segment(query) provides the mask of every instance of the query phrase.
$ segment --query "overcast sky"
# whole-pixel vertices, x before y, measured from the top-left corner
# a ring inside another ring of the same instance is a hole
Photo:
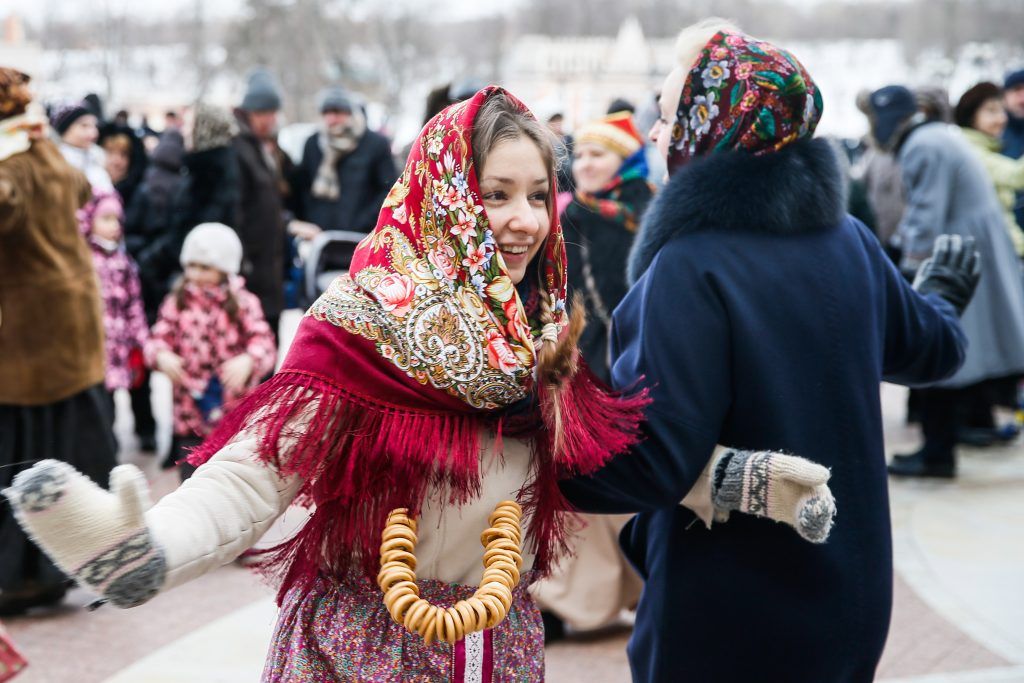
[[[0,0],[0,18],[16,9],[31,23],[36,23],[47,14],[75,18],[96,14],[104,8],[119,14],[123,12],[133,15],[161,18],[194,11],[196,0],[163,0],[157,3],[149,3],[138,0],[93,0],[87,3],[80,0]],[[507,0],[432,0],[431,6],[452,7],[461,12],[476,14],[495,12],[511,5]],[[237,14],[246,5],[245,0],[200,0],[206,18],[228,17]],[[423,6],[422,0],[389,0],[387,4],[391,7],[404,5],[413,6]]]
[[[194,9],[197,0],[163,0],[159,2],[145,2],[138,0],[94,0],[87,2],[80,0],[0,0],[0,18],[16,10],[31,23],[36,23],[47,14],[75,18],[96,14],[105,7],[116,13],[126,12],[138,16],[167,17]],[[511,4],[508,0],[434,0],[426,3],[433,7],[439,6],[474,15],[499,11]],[[245,4],[245,0],[200,0],[207,18],[230,16],[237,13]],[[392,7],[401,4],[424,6],[422,0],[389,0],[388,5]],[[785,0],[791,4],[813,6],[824,0]],[[852,0],[858,3],[867,4],[885,0]],[[754,0],[758,2],[777,2],[780,0]],[[574,0],[554,0],[562,2]]]

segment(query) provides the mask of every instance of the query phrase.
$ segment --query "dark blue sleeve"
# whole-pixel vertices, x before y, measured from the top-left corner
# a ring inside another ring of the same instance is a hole
[[[594,475],[563,481],[561,487],[568,500],[581,511],[607,513],[629,513],[677,506],[696,482],[713,452],[731,401],[730,335],[727,317],[714,278],[696,265],[700,255],[684,249],[677,241],[666,245],[614,313],[612,335],[613,385],[618,389],[628,391],[646,385],[654,402],[648,407],[643,441],[629,452],[616,457]]]
[[[935,294],[924,296],[917,293],[878,248],[882,272],[885,303],[884,351],[882,372],[884,381],[907,385],[922,385],[942,380],[954,374],[964,362],[967,342],[955,310],[951,304]]]

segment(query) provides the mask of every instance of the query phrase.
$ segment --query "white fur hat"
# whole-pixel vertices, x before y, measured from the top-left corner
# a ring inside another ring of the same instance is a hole
[[[221,223],[204,223],[198,225],[189,232],[184,241],[180,256],[180,262],[183,268],[192,263],[209,266],[231,275],[237,275],[240,271],[243,250],[241,242],[233,229]]]

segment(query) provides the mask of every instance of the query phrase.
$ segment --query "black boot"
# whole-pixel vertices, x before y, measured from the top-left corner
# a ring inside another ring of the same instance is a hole
[[[912,477],[952,479],[956,474],[955,460],[951,450],[949,453],[934,453],[929,450],[929,446],[927,445],[915,453],[906,455],[895,455],[887,468],[890,475]]]

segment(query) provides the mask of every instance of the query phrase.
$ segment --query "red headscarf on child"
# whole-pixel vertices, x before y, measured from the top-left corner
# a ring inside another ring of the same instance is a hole
[[[535,338],[545,325],[565,326],[565,255],[562,233],[552,201],[550,234],[536,264],[532,306],[524,306],[498,251],[481,198],[471,145],[473,122],[486,99],[500,92],[525,113],[525,105],[493,85],[437,114],[421,131],[403,172],[386,199],[374,231],[357,247],[349,274],[338,278],[307,312],[280,372],[225,417],[218,429],[189,461],[203,463],[241,430],[260,436],[259,454],[286,475],[296,473],[306,479],[299,499],[317,505],[313,516],[295,537],[272,552],[268,566],[287,565],[280,596],[298,581],[309,581],[324,567],[339,573],[359,565],[372,576],[378,568],[379,535],[390,509],[408,506],[416,514],[430,486],[444,487],[451,505],[467,502],[480,490],[480,429],[503,430],[504,409],[536,392],[534,377],[537,354]],[[546,410],[534,407],[532,427],[519,435],[533,442],[533,475],[519,496],[529,515],[539,570],[563,547],[566,502],[558,490],[557,479],[573,474],[591,472],[635,442],[645,396],[626,398],[609,394],[584,368],[566,383],[561,393],[565,445],[556,452]],[[541,391],[541,404],[551,398]]]

